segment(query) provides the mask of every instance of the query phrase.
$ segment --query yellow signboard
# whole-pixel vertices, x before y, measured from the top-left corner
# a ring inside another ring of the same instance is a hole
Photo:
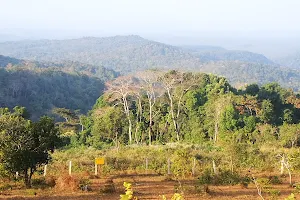
[[[98,165],[104,165],[104,158],[102,157],[100,158],[96,158],[95,160],[95,164]]]

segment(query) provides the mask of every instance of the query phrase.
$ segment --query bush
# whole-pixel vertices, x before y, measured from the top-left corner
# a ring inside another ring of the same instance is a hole
[[[56,178],[53,176],[46,176],[46,179],[45,179],[47,186],[52,187],[54,187],[56,183]]]
[[[2,185],[0,185],[0,192],[7,190],[12,190],[12,185],[6,183]]]
[[[90,188],[91,181],[89,179],[83,178],[79,180],[79,188],[84,191],[91,191],[91,186]]]
[[[269,193],[272,199],[277,199],[280,194],[280,191],[275,189],[269,189],[267,192]]]
[[[245,185],[249,183],[252,180],[248,177],[239,175],[237,172],[232,172],[227,170],[223,171],[220,171],[220,173],[216,175],[210,170],[205,170],[203,174],[197,179],[199,179],[198,183],[201,185],[209,184],[220,185],[232,185],[241,184]]]
[[[201,185],[209,184],[213,184],[214,180],[214,176],[212,172],[210,171],[212,170],[205,170],[202,175],[198,178],[198,183]]]
[[[73,176],[67,175],[63,176],[60,176],[55,182],[55,189],[63,191],[69,190],[67,191],[75,191],[79,189],[79,184],[80,182],[78,178]]]
[[[270,176],[269,179],[269,183],[272,184],[282,184],[282,180],[277,176]]]

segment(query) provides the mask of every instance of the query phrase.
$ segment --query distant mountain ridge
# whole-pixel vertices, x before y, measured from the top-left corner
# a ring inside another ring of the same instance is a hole
[[[292,88],[297,92],[300,85],[300,71],[281,67],[263,55],[245,51],[229,50],[216,46],[201,45],[177,47],[145,39],[139,36],[132,35],[130,36],[120,36],[100,38],[94,37],[87,37],[78,39],[62,40],[31,40],[0,43],[0,53],[22,59],[20,61],[9,58],[13,62],[23,64],[30,61],[39,67],[50,67],[67,72],[80,73],[91,76],[95,76],[105,81],[120,75],[114,71],[118,71],[122,74],[134,73],[140,71],[151,68],[165,69],[175,69],[187,71],[198,71],[225,76],[234,86],[242,86],[246,84],[253,83],[263,84],[269,82],[278,82],[285,87]]]
[[[287,66],[294,69],[300,69],[300,52],[294,54],[278,59],[279,60],[275,60],[282,65]]]
[[[262,55],[249,52],[235,51],[229,51],[221,48],[211,48],[207,50],[199,52],[199,48],[190,48],[178,47],[157,42],[148,40],[136,35],[118,36],[101,38],[91,37],[87,37],[78,39],[64,40],[31,40],[12,42],[8,42],[0,43],[0,54],[25,59],[52,62],[59,62],[63,60],[75,61],[93,65],[102,66],[124,73],[129,73],[140,69],[140,71],[151,68],[176,69],[199,69],[202,64],[206,62],[220,60],[237,60],[258,63],[268,64],[273,63]],[[217,51],[212,51],[212,49],[217,49]]]
[[[238,61],[254,63],[265,64],[275,64],[274,62],[263,55],[247,51],[235,50],[228,50],[221,47],[211,46],[185,46],[182,48],[184,48],[189,51],[194,55],[200,58],[201,60],[205,62],[216,61]]]

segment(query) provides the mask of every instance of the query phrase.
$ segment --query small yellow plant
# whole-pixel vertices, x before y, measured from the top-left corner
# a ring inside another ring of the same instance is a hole
[[[122,198],[119,200],[137,200],[137,197],[134,197],[133,194],[132,184],[127,182],[124,182],[123,185],[125,188],[125,194],[119,196]]]
[[[181,194],[177,193],[176,193],[172,196],[171,200],[184,200],[184,198]],[[161,196],[162,200],[166,200],[168,199],[164,196],[166,195],[163,195]]]
[[[286,198],[284,199],[287,200],[296,200],[296,198],[294,194],[292,193]]]

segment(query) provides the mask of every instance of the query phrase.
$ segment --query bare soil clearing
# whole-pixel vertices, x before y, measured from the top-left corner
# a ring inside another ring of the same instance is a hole
[[[132,183],[132,186],[136,197],[140,200],[157,200],[161,199],[160,195],[165,195],[169,200],[176,191],[180,184],[186,200],[195,200],[216,199],[225,200],[240,199],[255,200],[259,199],[255,186],[251,183],[246,189],[238,185],[234,186],[209,186],[209,194],[200,193],[197,189],[197,179],[189,179],[178,182],[179,181],[166,179],[166,177],[153,174],[146,175],[136,174],[131,175],[122,175],[99,179],[91,179],[91,187],[92,191],[88,192],[75,192],[71,193],[66,191],[55,191],[55,189],[35,190],[14,190],[2,192],[0,195],[0,199],[6,199],[27,200],[31,199],[54,200],[60,199],[73,200],[117,200],[120,198],[120,194],[124,193],[123,181]],[[286,180],[284,183],[279,185],[272,185],[273,189],[280,191],[280,195],[276,199],[284,199],[295,190],[289,186]],[[115,187],[115,192],[111,193],[104,193],[100,190],[106,187]],[[264,194],[265,199],[272,199],[272,197],[266,194]],[[296,194],[298,198],[300,195]]]

